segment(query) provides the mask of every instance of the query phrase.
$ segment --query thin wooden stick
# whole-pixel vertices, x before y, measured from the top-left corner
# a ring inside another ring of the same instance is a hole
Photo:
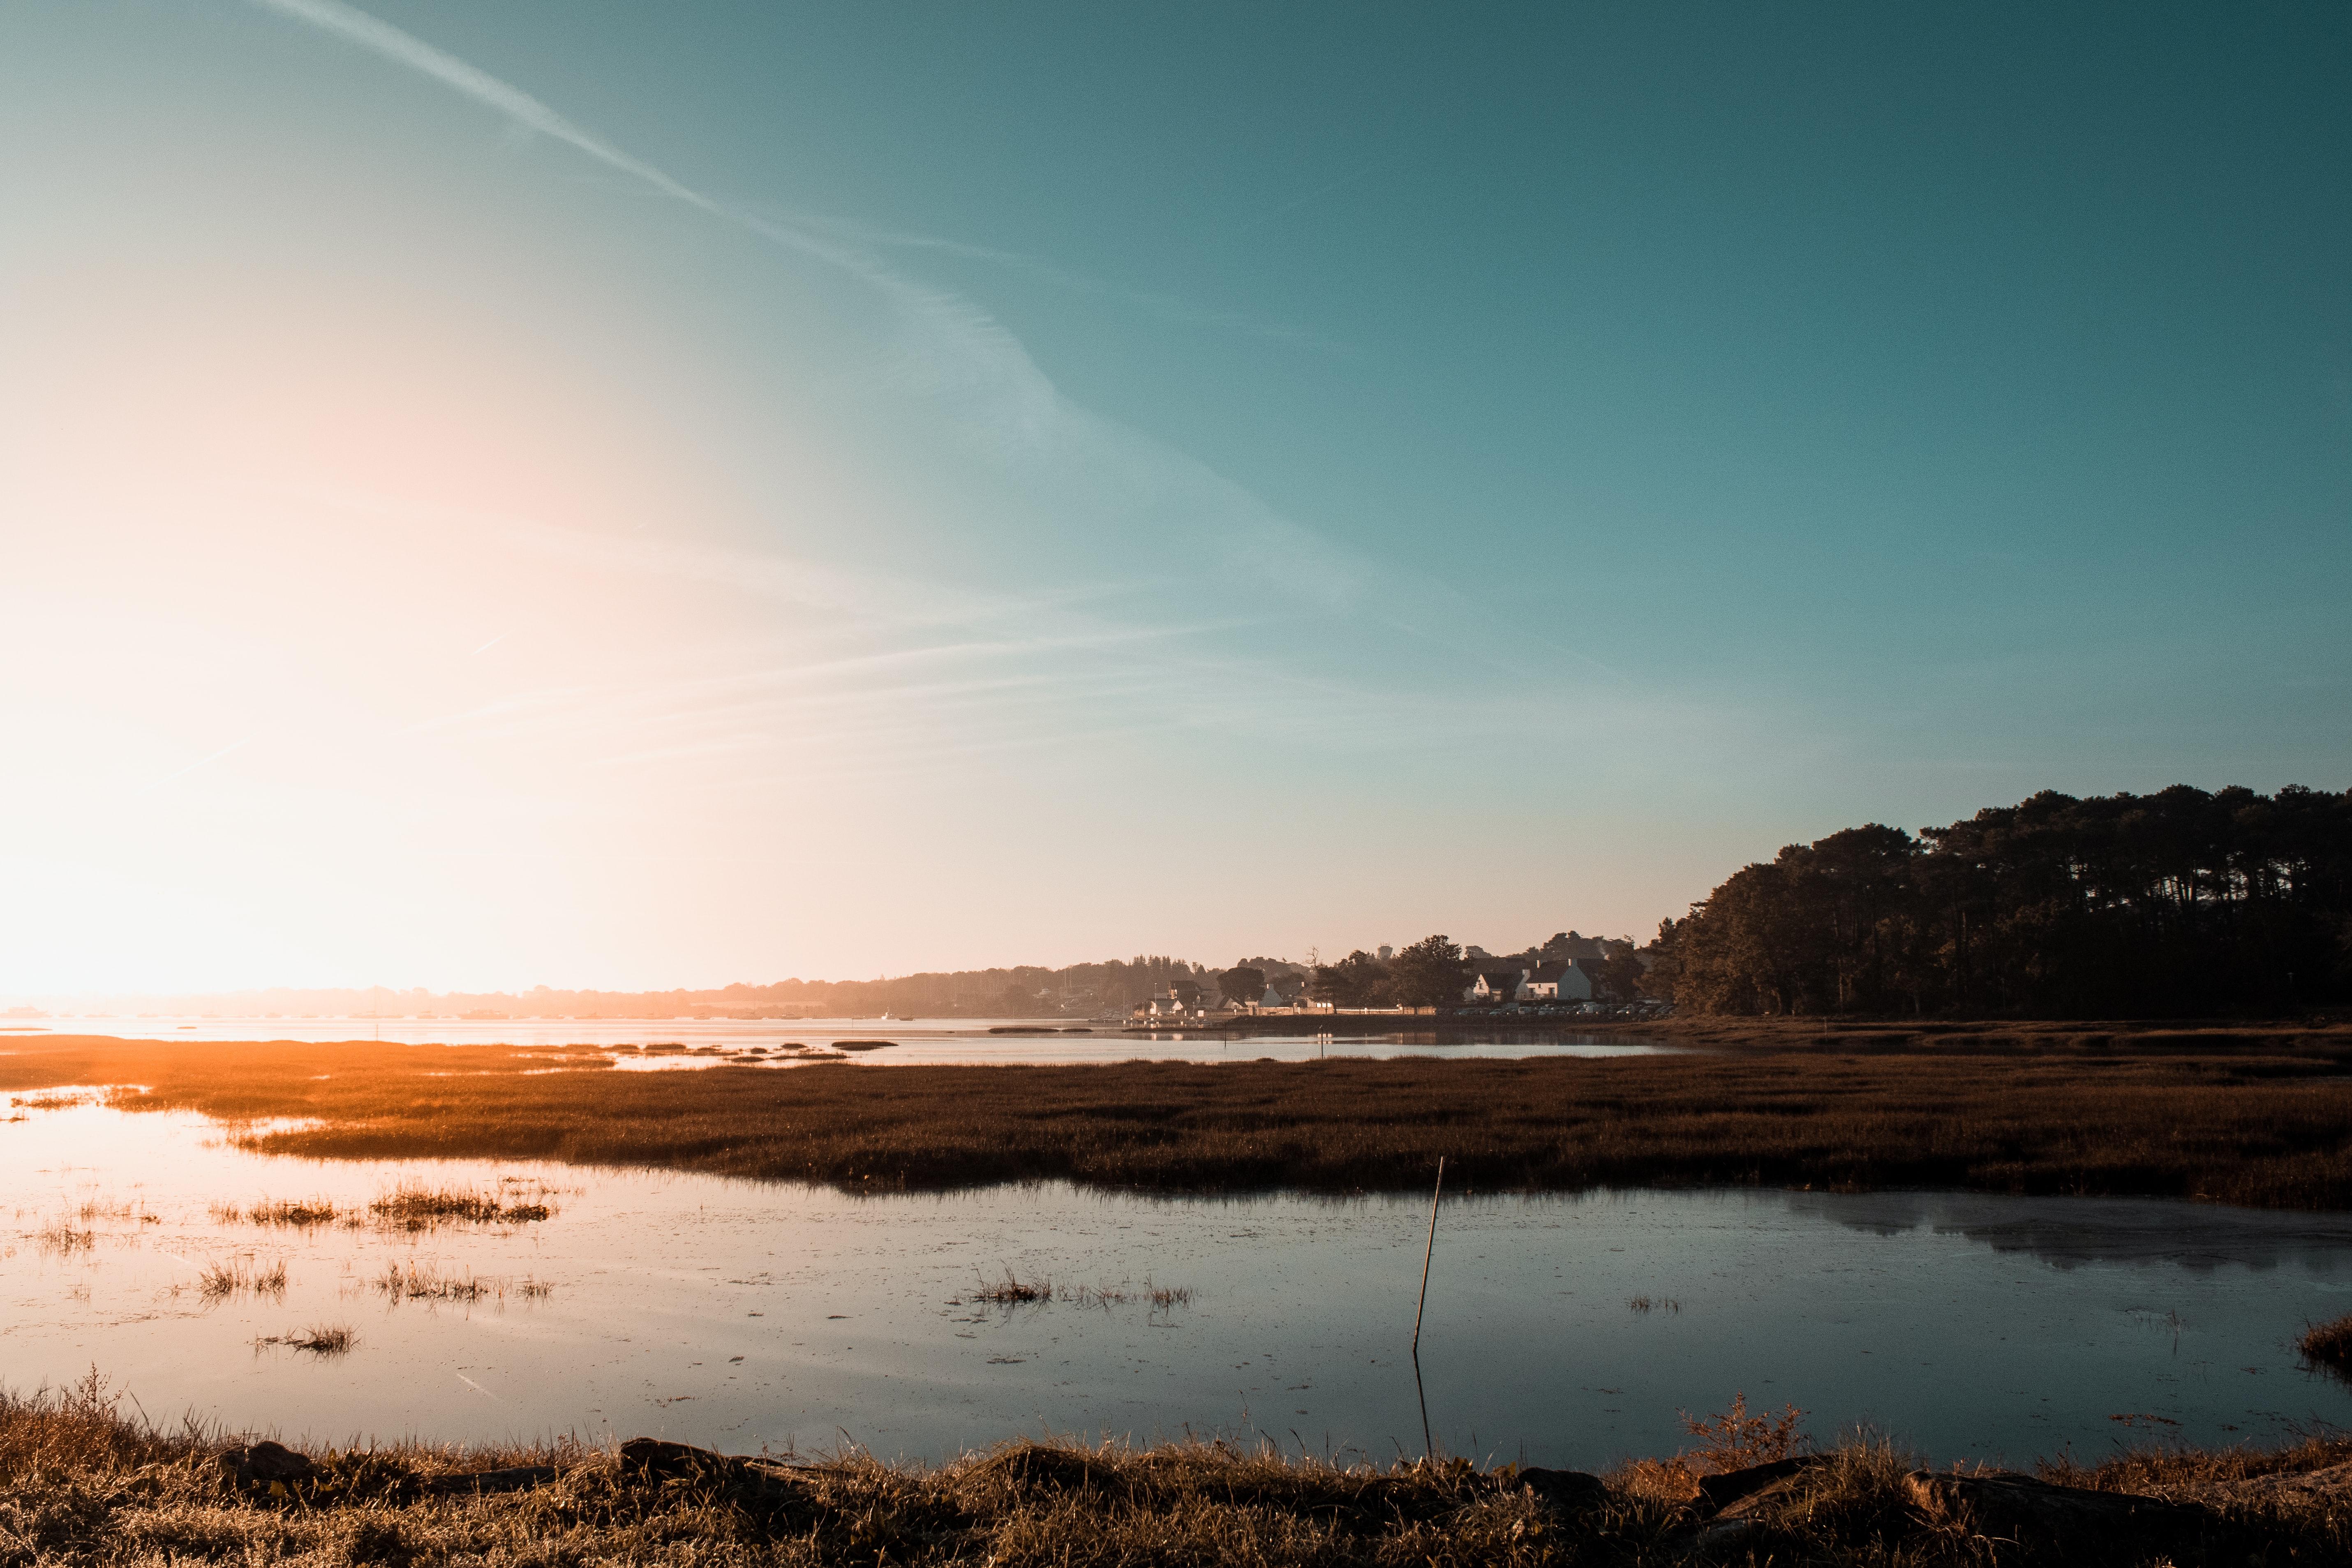
[[[1442,1195],[1444,1159],[1441,1155],[1438,1164],[1424,1262],[1411,1350],[1411,1357],[1415,1377],[1416,1393],[1424,1431],[1424,1458],[1433,1462],[1433,1447],[1426,1408],[1426,1400],[1418,1357],[1418,1349],[1437,1222],[1439,1200]]]
[[[1425,1390],[1423,1386],[1416,1352],[1412,1359],[1415,1375],[1417,1399],[1424,1430],[1424,1447],[1425,1462],[1433,1460],[1433,1453],[1426,1406]]]
[[[1412,1347],[1416,1357],[1421,1331],[1437,1222],[1439,1198],[1442,1194],[1444,1157],[1441,1156],[1438,1163],[1422,1280],[1412,1339]]]

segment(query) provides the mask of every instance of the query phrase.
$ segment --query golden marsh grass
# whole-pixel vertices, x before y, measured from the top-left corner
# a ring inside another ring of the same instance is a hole
[[[1739,1036],[1719,1022],[1693,1029],[1710,1053],[1600,1058],[1342,1060],[1203,1066],[1147,1062],[1081,1067],[716,1068],[656,1073],[543,1070],[545,1056],[508,1047],[45,1038],[0,1061],[0,1087],[99,1081],[146,1087],[116,1099],[128,1109],[186,1109],[255,1126],[239,1140],[258,1151],[316,1157],[551,1160],[827,1183],[849,1191],[936,1190],[1056,1178],[1111,1189],[1185,1193],[1423,1191],[1441,1153],[1467,1190],[1554,1191],[1655,1184],[1951,1188],[2016,1194],[2174,1196],[2286,1208],[2352,1208],[2352,1030],[1829,1026],[1768,1021]]]

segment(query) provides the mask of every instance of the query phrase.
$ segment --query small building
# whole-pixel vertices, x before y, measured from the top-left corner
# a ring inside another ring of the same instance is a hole
[[[1155,994],[1147,1001],[1148,1015],[1152,1017],[1182,1016],[1198,1013],[1201,1009],[1201,989],[1194,982],[1178,981],[1171,984],[1164,993]]]
[[[1513,993],[1514,999],[1520,1001],[1591,1001],[1595,994],[1591,975],[1574,960],[1561,962],[1545,962],[1523,972],[1518,984]]]
[[[1471,1004],[1494,1003],[1514,998],[1526,972],[1516,968],[1479,968],[1464,992],[1464,1001]]]

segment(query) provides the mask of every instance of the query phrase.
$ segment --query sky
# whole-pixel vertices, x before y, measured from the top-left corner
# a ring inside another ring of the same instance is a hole
[[[599,0],[0,0],[0,995],[289,984],[658,987],[1173,954],[1330,953],[1442,931],[1504,952],[1562,930],[1644,935],[1742,864],[1856,823],[1940,824],[2034,793],[2352,784],[2352,14],[2336,5],[625,5]]]

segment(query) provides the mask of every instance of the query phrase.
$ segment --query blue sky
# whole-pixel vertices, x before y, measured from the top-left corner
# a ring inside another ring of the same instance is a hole
[[[10,582],[0,587],[0,716],[37,760],[6,785],[16,881],[43,894],[0,990],[271,983],[677,984],[1175,951],[1206,958],[1401,942],[1439,928],[1499,950],[1566,928],[1643,932],[1745,861],[1861,820],[1933,824],[2032,792],[2348,782],[2346,596],[2352,567],[2351,21],[2340,8],[1969,7],[838,6],[184,3],[0,7],[0,413]]]

